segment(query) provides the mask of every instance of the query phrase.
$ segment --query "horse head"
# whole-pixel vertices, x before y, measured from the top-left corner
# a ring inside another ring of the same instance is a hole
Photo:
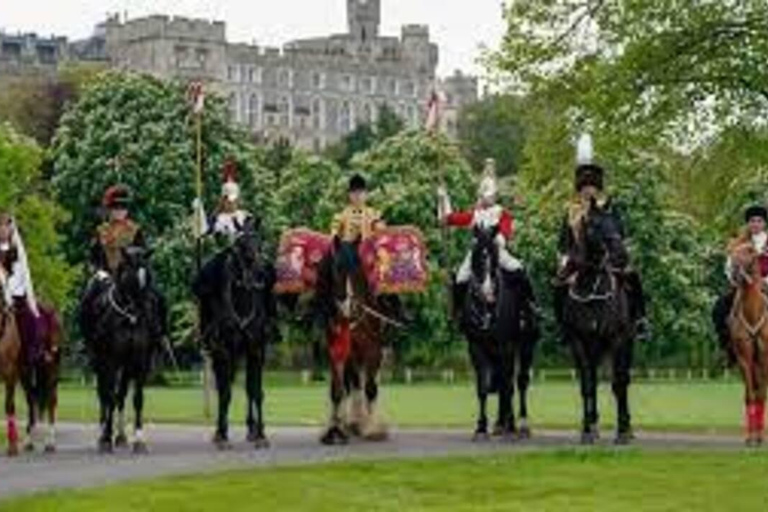
[[[473,231],[474,239],[471,257],[472,281],[474,284],[473,288],[480,292],[481,298],[487,302],[494,302],[499,256],[499,248],[496,241],[499,232],[497,225],[487,229],[476,225]]]
[[[731,265],[731,275],[733,280],[741,286],[753,284],[760,281],[760,270],[758,262],[759,253],[751,243],[740,243],[731,249],[730,253]]]
[[[151,278],[149,263],[152,252],[152,250],[137,246],[129,246],[121,250],[122,257],[116,273],[116,285],[124,295],[132,298],[137,299],[143,296],[150,290]]]
[[[587,213],[582,220],[583,238],[583,263],[590,267],[597,268],[601,267],[607,263],[613,268],[624,268],[628,261],[628,254],[624,245],[619,221],[609,201],[602,206],[593,198]]]

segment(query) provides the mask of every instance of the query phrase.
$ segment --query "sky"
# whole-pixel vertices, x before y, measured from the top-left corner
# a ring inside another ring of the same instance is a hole
[[[0,0],[0,30],[7,32],[36,32],[41,35],[62,35],[74,39],[87,37],[98,22],[103,21],[108,13],[120,12],[132,17],[161,13],[220,20],[227,22],[227,38],[234,42],[255,42],[261,45],[279,46],[292,39],[311,36],[319,36],[346,31],[346,0]],[[451,74],[455,68],[481,76],[482,68],[476,61],[482,45],[493,47],[497,46],[504,31],[501,0],[382,0],[382,21],[381,34],[386,35],[399,35],[401,25],[413,23],[430,25],[431,39],[440,45],[440,61],[438,73],[444,75]]]

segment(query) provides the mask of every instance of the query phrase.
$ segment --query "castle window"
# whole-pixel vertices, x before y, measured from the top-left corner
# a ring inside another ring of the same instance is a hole
[[[352,92],[354,89],[354,80],[352,76],[350,75],[344,75],[343,74],[341,83],[342,85],[342,90],[349,92]]]
[[[233,65],[229,65],[227,68],[227,79],[230,81],[236,81],[237,73],[237,67]]]
[[[340,131],[345,134],[352,131],[352,117],[353,119],[352,107],[349,101],[344,101],[341,107],[340,120]]]
[[[320,98],[315,98],[312,103],[311,110],[313,129],[321,129],[322,125],[322,102]]]
[[[372,124],[374,121],[374,117],[373,108],[371,104],[366,103],[363,108],[363,121],[368,124]]]
[[[312,87],[317,90],[323,89],[324,87],[324,77],[322,73],[318,72],[313,72],[312,77]]]
[[[365,77],[361,79],[361,88],[363,92],[369,94],[373,93],[373,79],[370,77]]]
[[[256,80],[256,70],[253,66],[249,66],[248,69],[248,80],[246,80],[250,83],[254,83]]]
[[[408,96],[415,96],[415,92],[416,90],[415,85],[413,81],[407,81],[404,86],[404,94]]]
[[[237,99],[237,95],[234,93],[230,93],[228,99],[228,105],[230,116],[233,121],[237,121],[238,108]]]
[[[390,95],[396,96],[399,92],[399,88],[397,79],[393,78],[392,77],[389,81],[388,86],[388,91]]]
[[[251,94],[249,99],[248,106],[248,122],[249,126],[253,127],[257,126],[258,121],[259,107],[259,100],[257,94]]]

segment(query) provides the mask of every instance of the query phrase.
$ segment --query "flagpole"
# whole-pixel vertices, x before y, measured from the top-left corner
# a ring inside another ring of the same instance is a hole
[[[195,232],[195,262],[196,276],[202,270],[202,247],[203,227],[204,223],[202,202],[203,196],[203,165],[202,142],[202,123],[204,100],[204,94],[201,82],[191,84],[190,88],[193,112],[195,119],[196,159],[195,193],[197,202],[194,214]],[[211,375],[212,371],[210,358],[206,351],[202,349],[203,367],[202,383],[203,387],[203,416],[208,420],[211,416]],[[198,343],[202,348],[201,313],[201,307],[198,302],[198,319],[196,327],[196,335]]]

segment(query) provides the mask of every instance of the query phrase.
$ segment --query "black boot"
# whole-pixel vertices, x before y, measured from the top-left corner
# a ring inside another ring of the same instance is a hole
[[[460,283],[454,280],[452,288],[453,301],[452,302],[452,314],[454,321],[461,324],[462,315],[468,289],[468,283]]]

